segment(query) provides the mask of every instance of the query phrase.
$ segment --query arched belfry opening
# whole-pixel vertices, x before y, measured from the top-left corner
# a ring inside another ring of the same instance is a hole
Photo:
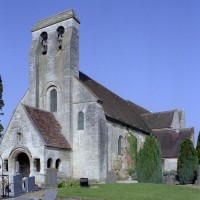
[[[28,177],[30,173],[30,162],[29,158],[27,154],[23,152],[21,152],[21,154],[20,152],[16,158],[16,166],[17,164],[16,168],[19,168],[15,170],[18,170],[18,173],[22,173],[23,178],[24,177]]]
[[[57,32],[57,36],[58,46],[58,50],[61,50],[62,48],[62,43],[64,31],[65,31],[63,26],[59,26],[61,27],[58,27]]]
[[[42,32],[40,36],[41,46],[41,51],[43,55],[46,55],[47,51],[47,44],[48,36],[47,32]]]

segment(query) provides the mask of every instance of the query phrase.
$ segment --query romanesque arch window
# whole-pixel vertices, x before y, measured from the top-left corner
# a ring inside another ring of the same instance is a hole
[[[84,130],[84,113],[82,111],[78,113],[78,130]]]
[[[49,158],[47,161],[47,168],[51,168],[52,166],[52,162],[53,164],[52,158]]]
[[[57,159],[55,165],[55,167],[58,171],[61,163],[61,160],[59,159]]]
[[[40,36],[41,44],[41,51],[43,55],[46,55],[47,51],[47,46],[48,34],[46,32],[42,32]]]
[[[62,48],[62,43],[64,31],[64,27],[63,26],[59,26],[61,27],[58,27],[57,32],[57,36],[58,46],[58,50],[61,50]]]
[[[50,92],[50,111],[52,112],[56,112],[57,110],[57,90],[56,89],[52,89]]]
[[[123,137],[120,135],[118,139],[118,155],[123,155]]]

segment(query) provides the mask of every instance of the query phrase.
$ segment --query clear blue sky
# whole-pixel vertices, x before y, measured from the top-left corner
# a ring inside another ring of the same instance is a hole
[[[1,26],[0,37],[0,73],[2,76],[4,87],[3,97],[5,102],[5,106],[3,110],[5,115],[1,119],[5,129],[9,121],[16,106],[28,88],[29,52],[31,41],[31,29],[35,24],[39,20],[71,8],[75,11],[81,22],[80,29],[80,70],[125,99],[128,99],[153,112],[184,108],[186,113],[186,119],[187,127],[194,127],[196,138],[200,127],[200,1],[198,0],[80,0],[0,0],[0,22]]]

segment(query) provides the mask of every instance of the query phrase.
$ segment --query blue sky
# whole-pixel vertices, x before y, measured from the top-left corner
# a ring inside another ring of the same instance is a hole
[[[200,128],[200,0],[79,0],[2,0],[0,2],[0,22],[1,26],[0,37],[0,73],[2,77],[4,86],[3,100],[5,101],[4,116],[0,118],[5,129],[17,104],[23,96],[28,88],[29,58],[29,51],[31,43],[31,29],[35,24],[39,20],[71,8],[75,11],[81,22],[80,29],[80,70],[125,99],[130,100],[139,105],[153,112],[184,108],[186,113],[186,121],[187,127],[195,127],[195,141]]]

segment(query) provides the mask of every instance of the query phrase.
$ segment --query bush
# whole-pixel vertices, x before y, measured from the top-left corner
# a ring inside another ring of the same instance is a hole
[[[77,180],[62,180],[58,182],[58,188],[67,187],[79,187],[80,186],[80,182]]]
[[[136,166],[137,176],[139,182],[154,183],[162,183],[162,175],[161,156],[161,152],[160,145],[156,138],[155,137],[151,135],[152,136],[147,137],[144,144],[143,148],[139,151],[137,158]]]
[[[196,179],[197,174],[198,162],[198,154],[193,145],[192,141],[188,139],[185,139],[181,144],[180,149],[180,153],[178,159],[177,169],[178,179],[180,183],[181,184],[185,184],[194,183]]]

